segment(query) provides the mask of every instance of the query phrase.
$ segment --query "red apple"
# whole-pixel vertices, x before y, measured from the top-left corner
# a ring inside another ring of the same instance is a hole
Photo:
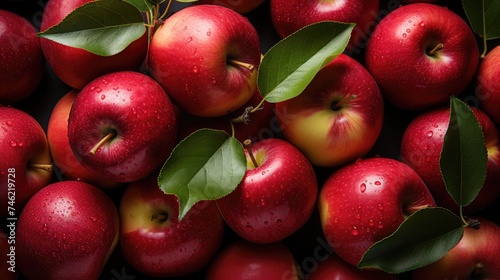
[[[39,84],[45,71],[44,65],[45,61],[35,27],[28,21],[19,15],[5,10],[0,10],[0,24],[1,28],[0,33],[0,69],[0,104],[13,104],[31,95]]]
[[[111,199],[99,189],[86,183],[77,181],[61,181],[50,185],[36,193],[28,202],[19,217],[16,238],[16,245],[17,263],[22,274],[30,279],[98,279],[104,265],[117,244],[119,235],[119,218],[117,210]]]
[[[177,128],[177,122],[175,109],[168,96],[159,84],[148,76],[137,72],[127,71],[121,71],[101,76],[90,83],[77,95],[71,110],[68,123],[68,136],[70,146],[77,159],[85,167],[109,180],[120,182],[129,182],[138,180],[147,176],[160,167],[168,157],[175,143]]]
[[[265,2],[265,0],[200,0],[195,3],[200,4],[213,4],[227,7],[232,9],[236,11],[241,14],[245,14],[255,9]]]
[[[386,273],[382,271],[366,270],[361,270],[354,266],[346,262],[335,254],[332,254],[329,258],[324,261],[320,262],[316,270],[309,274],[307,279],[312,280],[330,280],[334,279],[349,280],[395,280],[399,279],[398,276]]]
[[[181,221],[178,220],[179,202],[176,196],[165,194],[159,189],[156,176],[149,177],[132,183],[128,185],[121,199],[120,208],[121,227],[120,232],[120,245],[125,258],[131,266],[142,273],[155,277],[172,277],[189,275],[205,267],[217,252],[221,244],[224,231],[224,223],[214,201],[202,201],[195,204]]]
[[[454,12],[446,8],[434,4],[422,3],[416,3],[402,6],[391,12],[378,23],[372,33],[365,52],[366,66],[377,82],[385,99],[397,107],[405,110],[418,111],[427,109],[448,103],[451,96],[460,94],[473,79],[479,61],[479,52],[474,34],[466,21]]]
[[[337,255],[352,265],[356,266],[370,246],[393,233],[409,215],[418,210],[430,206],[435,206],[435,202],[425,184],[415,171],[405,164],[394,159],[375,157],[376,158],[360,159],[335,171],[325,182],[319,196],[319,209],[322,229],[326,239]]]
[[[261,244],[257,244],[242,240],[237,240],[226,247],[215,257],[209,266],[205,280],[252,280],[256,279],[263,280],[268,280],[285,279],[290,280],[299,279],[295,262],[294,257],[288,248],[281,243]]]
[[[178,140],[182,140],[195,131],[202,128],[209,128],[223,130],[231,135],[232,131],[230,122],[235,118],[242,116],[248,107],[257,107],[263,98],[257,89],[250,100],[240,108],[232,114],[219,117],[200,117],[189,114],[185,112],[180,112],[179,125]],[[264,101],[263,108],[250,115],[249,123],[246,124],[242,122],[234,122],[235,138],[242,142],[249,138],[255,141],[274,136],[274,134],[278,132],[278,127],[273,132],[273,125],[275,104]]]
[[[447,131],[450,119],[450,108],[447,106],[427,111],[422,113],[412,120],[405,130],[401,143],[401,158],[416,171],[424,181],[435,199],[438,205],[454,211],[458,213],[459,209],[456,203],[447,191],[441,174],[439,161],[444,140],[444,136]],[[482,128],[485,142],[488,152],[487,174],[483,187],[474,201],[463,209],[467,214],[475,213],[491,204],[500,194],[500,139],[499,132],[490,118],[482,111],[477,109],[472,109]]]
[[[496,124],[500,125],[500,46],[496,46],[486,55],[480,64],[477,74],[477,94],[480,100],[480,106],[492,119]]]
[[[148,45],[147,31],[143,36],[133,42],[121,52],[115,55],[107,57],[94,54],[82,49],[66,46],[44,38],[40,39],[41,46],[48,63],[57,76],[65,83],[71,87],[77,89],[81,89],[91,81],[100,76],[112,72],[130,70],[138,70],[141,66],[146,56]],[[45,6],[42,18],[40,29],[42,32],[62,21],[67,15],[77,8],[86,3],[91,2],[91,0],[49,0]]]
[[[71,90],[60,98],[54,107],[49,118],[47,133],[47,137],[50,150],[55,166],[57,166],[60,172],[65,178],[75,180],[80,180],[105,189],[121,186],[121,184],[102,177],[90,170],[84,167],[75,157],[69,144],[68,133],[68,120],[71,108],[78,92],[75,90]]]
[[[0,165],[0,194],[0,205],[1,209],[0,216],[2,217],[13,216],[8,214],[8,205],[19,211],[32,195],[42,188],[49,184],[53,171],[51,158],[45,132],[37,120],[27,113],[16,108],[0,106],[0,152],[1,156]]]
[[[379,0],[362,0],[340,1],[313,1],[291,0],[270,0],[270,8],[272,21],[274,28],[280,37],[283,38],[304,27],[311,24],[326,20],[352,23],[356,23],[347,50],[363,47],[373,26],[375,26],[379,7]]]
[[[6,222],[9,235],[5,234],[0,228],[0,251],[1,255],[0,260],[0,278],[6,280],[15,280],[19,278],[19,271],[16,265],[16,249],[15,240],[16,232],[15,234],[16,226],[16,222],[9,226],[9,221]]]
[[[300,95],[292,99],[276,104],[276,114],[285,138],[296,146],[306,155],[313,165],[328,167],[335,167],[343,165],[367,154],[375,143],[381,131],[384,112],[384,105],[378,86],[367,70],[360,63],[343,53],[318,72],[312,81]]]
[[[151,40],[149,55],[150,74],[158,81],[181,109],[191,114],[204,117],[213,117],[228,114],[238,109],[251,98],[257,87],[256,83],[257,71],[261,57],[259,36],[251,23],[242,15],[228,8],[216,5],[195,5],[184,8],[166,19],[162,25],[158,27]]]
[[[232,193],[216,201],[223,218],[231,229],[244,239],[257,243],[271,243],[280,241],[294,233],[305,224],[311,215],[315,205],[318,189],[317,181],[314,170],[304,155],[290,143],[277,138],[270,138],[256,142],[249,148],[245,149],[247,161],[247,171],[242,181]],[[255,158],[254,162],[251,155]]]
[[[477,230],[467,227],[464,230],[464,234],[459,243],[442,258],[436,262],[422,268],[417,269],[412,272],[413,279],[439,280],[444,279],[500,279],[500,256],[498,253],[500,250],[500,226],[484,218],[480,218],[481,227]]]

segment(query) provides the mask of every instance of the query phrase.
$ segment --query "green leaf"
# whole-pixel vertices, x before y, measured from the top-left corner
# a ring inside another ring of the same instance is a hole
[[[363,257],[358,265],[359,268],[373,268],[380,269],[387,272],[396,274],[405,272],[428,265],[440,259],[460,241],[463,235],[463,225],[461,219],[449,210],[442,208],[436,208],[432,207],[419,210],[408,217],[393,234],[373,244]]]
[[[179,220],[181,220],[195,203],[202,200],[216,200],[232,192],[239,184],[246,172],[246,159],[243,147],[240,142],[223,131],[208,129],[200,129],[187,137],[177,145],[170,156],[161,169],[158,181],[160,187],[166,194],[173,194],[177,196],[180,203]]]
[[[269,102],[276,103],[298,96],[312,80],[319,70],[344,51],[348,43],[353,28],[355,24],[351,24],[328,21],[323,21],[305,27],[283,39],[271,48],[265,55],[259,67],[258,76],[258,87],[263,97]]]
[[[167,0],[147,0],[150,2],[155,5],[159,5],[166,1]]]
[[[129,3],[135,6],[139,11],[144,12],[148,12],[152,10],[154,6],[153,3],[152,4],[150,0],[122,0]]]
[[[80,48],[101,56],[110,56],[119,53],[131,43],[142,36],[146,31],[144,20],[140,11],[133,5],[124,1],[118,0],[101,0],[87,3],[76,9],[72,12],[58,24],[40,33],[39,36],[55,41],[64,45]]]
[[[500,12],[500,1],[496,0],[462,0],[462,4],[467,17],[472,28],[475,33],[480,36],[488,40],[500,38],[500,22],[499,18]]]
[[[485,181],[487,165],[487,151],[481,126],[474,114],[467,104],[455,97],[451,97],[450,120],[448,128],[444,138],[443,146],[440,157],[440,165],[442,176],[448,191],[455,201],[460,206],[465,206],[471,203],[475,198],[481,189]]]

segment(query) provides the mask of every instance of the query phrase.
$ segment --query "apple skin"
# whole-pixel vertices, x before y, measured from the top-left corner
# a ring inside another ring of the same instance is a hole
[[[346,55],[341,54],[317,73],[313,80],[299,96],[276,104],[276,115],[285,138],[299,148],[308,158],[313,165],[324,167],[337,167],[353,161],[367,154],[375,143],[381,131],[384,113],[384,105],[381,93],[375,81],[366,69],[354,59]]]
[[[0,229],[0,251],[1,255],[0,260],[1,261],[0,266],[0,279],[9,280],[15,280],[19,279],[19,270],[15,266],[16,260],[12,259],[10,255],[14,255],[14,259],[15,257],[15,231],[11,234],[9,236]],[[14,272],[10,271],[11,267],[14,267]],[[7,225],[10,223],[6,221]],[[8,237],[14,237],[11,239]]]
[[[480,64],[479,67],[476,78],[477,88],[477,94],[480,99],[480,106],[491,118],[497,125],[500,125],[500,50],[500,46],[496,46],[486,55]]]
[[[98,188],[83,182],[75,181],[60,181],[49,185],[35,194],[26,205],[19,217],[16,236],[17,264],[22,274],[30,279],[98,279],[102,269],[118,242],[119,232],[119,218],[117,209],[110,198]]]
[[[66,46],[44,38],[40,39],[42,49],[48,63],[56,75],[66,84],[75,89],[81,89],[91,81],[100,76],[112,72],[132,70],[138,70],[143,63],[147,52],[148,44],[147,31],[143,36],[133,42],[121,52],[115,55],[106,57],[94,54],[82,49]],[[67,15],[77,8],[84,4],[93,0],[49,0],[45,6],[40,28],[41,33],[42,32],[62,21]]]
[[[224,222],[214,201],[202,201],[195,204],[181,221],[178,220],[179,208],[179,202],[176,196],[163,193],[158,186],[157,176],[148,176],[150,177],[129,184],[126,188],[120,203],[121,228],[120,233],[120,246],[125,258],[132,267],[144,274],[155,277],[173,277],[189,275],[205,267],[218,251],[222,242],[224,231]],[[164,219],[158,216],[165,216]]]
[[[479,217],[479,220],[481,224],[480,229],[476,230],[469,227],[464,228],[464,235],[458,244],[453,248],[442,258],[436,262],[424,267],[417,269],[412,272],[412,279],[440,280],[443,279],[455,279],[459,280],[464,279],[500,279],[500,256],[498,253],[500,250],[500,226],[487,219]],[[477,267],[483,267],[478,270]]]
[[[349,280],[395,280],[400,279],[395,275],[386,273],[382,271],[368,270],[362,270],[346,262],[335,254],[331,254],[329,258],[324,261],[320,262],[316,270],[308,275],[308,280],[330,280],[334,279]]]
[[[473,79],[479,60],[479,52],[475,37],[467,22],[454,12],[435,4],[423,3],[415,3],[398,7],[387,15],[376,25],[368,43],[365,54],[365,65],[377,82],[385,99],[398,108],[409,111],[421,111],[449,103],[450,96],[457,95],[461,93]],[[432,50],[441,43],[443,48],[431,54]]]
[[[37,31],[33,25],[21,16],[6,10],[0,10],[0,26],[2,26],[0,33],[0,59],[0,90],[0,104],[13,104],[27,97],[32,94],[39,84],[45,72],[44,65],[45,61],[37,35]]]
[[[20,210],[32,195],[42,188],[49,184],[53,174],[52,161],[45,132],[37,120],[27,113],[19,109],[11,107],[4,107],[0,106],[0,152],[2,160],[0,162],[0,192],[4,194],[0,196],[1,217],[7,217],[8,195],[8,178],[15,186],[15,209]]]
[[[243,240],[237,240],[226,246],[213,260],[209,266],[205,280],[252,280],[256,279],[263,280],[277,280],[275,279],[299,280],[295,260],[291,252],[286,246],[281,243],[261,244],[257,244]]]
[[[322,229],[327,241],[337,255],[353,266],[357,266],[363,255],[369,248],[374,243],[390,235],[397,229],[407,216],[420,209],[431,206],[435,206],[435,202],[431,194],[418,174],[406,164],[394,159],[375,157],[376,158],[360,159],[335,171],[325,182],[319,195],[318,204]]]
[[[361,47],[366,41],[373,26],[375,26],[379,8],[379,0],[329,1],[313,1],[291,0],[271,0],[270,5],[271,17],[274,28],[280,37],[283,38],[304,27],[311,24],[326,20],[343,22],[356,23],[356,25],[352,32],[346,51],[350,51],[355,48]]]
[[[247,159],[247,170],[243,179],[233,192],[215,201],[227,225],[242,238],[255,243],[271,243],[278,242],[291,235],[304,225],[310,217],[315,206],[318,190],[318,183],[312,166],[304,155],[289,142],[276,138],[270,138],[256,142],[251,146],[251,150],[254,155],[259,166],[255,168],[249,155],[247,147],[245,151]]]
[[[414,169],[424,181],[431,192],[438,205],[449,209],[458,214],[459,208],[456,203],[447,191],[440,170],[439,161],[445,135],[448,128],[450,116],[450,107],[446,106],[421,113],[414,118],[407,127],[403,135],[401,142],[401,154],[402,160]],[[471,215],[485,208],[496,200],[500,195],[500,138],[498,130],[492,120],[481,110],[477,108],[473,108],[473,112],[482,127],[486,146],[488,152],[487,173],[483,187],[473,202],[463,208],[464,213]]]
[[[244,105],[232,114],[219,117],[212,117],[212,118],[196,116],[180,111],[179,122],[178,141],[182,140],[198,129],[207,128],[217,129],[226,131],[230,136],[232,133],[230,122],[234,118],[240,117],[244,112],[246,108],[252,106],[253,108],[257,107],[263,98],[257,89],[251,99]],[[233,123],[235,133],[234,137],[242,142],[248,139],[255,141],[261,140],[270,136],[267,129],[271,129],[274,117],[275,103],[270,103],[265,100],[262,109],[255,112],[250,115],[251,121],[247,125],[241,122]]]
[[[160,85],[147,75],[130,71],[121,71],[102,76],[94,80],[78,93],[71,109],[68,124],[68,136],[70,146],[76,158],[83,166],[104,177],[117,182],[129,182],[138,180],[147,176],[160,167],[168,157],[175,143],[177,130],[177,121],[176,110],[170,99]],[[116,136],[106,142],[92,155],[91,150],[111,131],[116,131]]]
[[[90,170],[84,167],[75,157],[69,144],[68,133],[68,120],[73,103],[78,93],[78,90],[71,90],[60,98],[54,107],[49,118],[47,130],[47,138],[52,158],[55,166],[57,166],[62,176],[63,176],[67,179],[83,181],[100,188],[104,189],[108,189],[122,186],[122,184],[102,177]]]
[[[245,14],[255,9],[265,2],[265,0],[200,0],[195,3],[200,4],[212,4],[224,6],[228,8],[230,8],[241,14]]]
[[[151,40],[149,55],[150,74],[158,81],[181,109],[193,115],[204,117],[214,117],[228,114],[238,109],[251,98],[257,87],[256,81],[258,68],[261,59],[260,40],[257,32],[251,23],[242,15],[226,7],[205,4],[189,6],[179,11],[166,19],[162,25],[158,27]],[[254,70],[241,66],[235,65],[229,61],[234,60],[252,65]]]

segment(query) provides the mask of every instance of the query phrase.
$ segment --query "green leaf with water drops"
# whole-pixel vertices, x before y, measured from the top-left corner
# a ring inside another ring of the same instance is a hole
[[[467,17],[472,28],[475,33],[480,36],[488,40],[500,38],[500,1],[496,0],[462,0],[462,4]]]
[[[263,97],[269,102],[276,103],[298,96],[312,80],[318,71],[344,51],[349,41],[354,24],[342,23],[330,21],[323,21],[305,27],[283,39],[271,48],[264,56],[258,70],[258,87]]]
[[[444,137],[444,141],[440,157],[440,167],[442,176],[447,190],[455,201],[460,206],[467,206],[476,198],[484,183],[486,176],[487,163],[488,159],[487,150],[481,126],[478,120],[469,106],[462,101],[455,97],[451,97],[450,106],[450,122],[446,133]]]
[[[393,234],[373,244],[365,254],[357,266],[363,269],[372,268],[379,269],[389,273],[399,274],[405,272],[431,264],[440,259],[460,241],[464,232],[462,221],[459,217],[449,210],[444,208],[434,207],[429,207],[417,211],[408,217]]]
[[[158,179],[160,189],[167,194],[173,194],[177,196],[180,202],[179,221],[183,218],[195,203],[202,200],[216,200],[232,192],[238,185],[246,173],[246,158],[242,144],[235,138],[230,136],[224,131],[208,129],[200,129],[187,137],[177,145],[161,169]]]
[[[119,0],[102,0],[89,2],[79,7],[73,11],[58,24],[38,34],[41,37],[52,40],[64,45],[84,49],[92,53],[102,56],[112,56],[122,51],[131,43],[144,35],[146,29],[141,12],[133,5],[127,2]]]

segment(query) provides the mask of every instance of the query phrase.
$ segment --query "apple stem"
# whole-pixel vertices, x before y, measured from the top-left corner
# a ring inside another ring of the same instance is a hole
[[[257,161],[254,156],[251,148],[252,144],[252,141],[250,139],[246,139],[243,143],[244,147],[247,151],[250,157],[255,168],[259,167]]]
[[[253,71],[255,68],[255,66],[251,64],[240,61],[234,60],[235,59],[230,59],[228,60],[229,64],[231,64],[235,66],[238,66],[243,67],[251,71]]]
[[[95,154],[100,147],[105,143],[115,137],[117,133],[116,132],[115,130],[112,130],[104,137],[91,149],[90,154],[95,155]]]
[[[479,262],[475,264],[474,269],[471,274],[471,279],[480,279],[480,277],[484,268],[484,264]]]
[[[441,43],[440,43],[436,45],[433,49],[428,52],[429,55],[433,55],[444,48],[444,45]]]
[[[53,168],[53,165],[51,164],[29,164],[29,167],[36,169],[38,169],[43,170],[48,172],[52,172]]]

